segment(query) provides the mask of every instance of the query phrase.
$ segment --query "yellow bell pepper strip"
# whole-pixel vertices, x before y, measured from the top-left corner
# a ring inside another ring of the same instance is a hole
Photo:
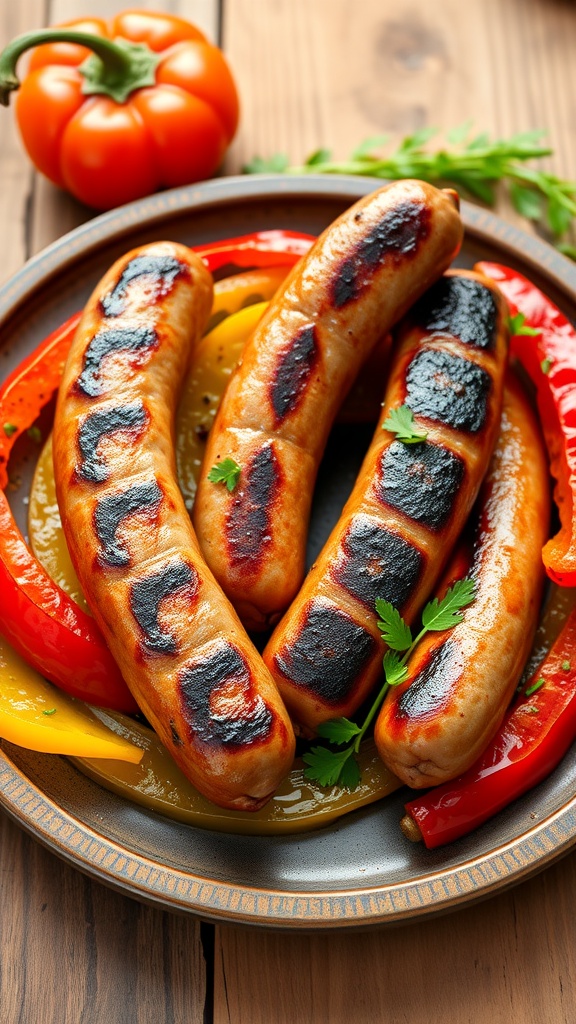
[[[304,778],[302,760],[298,760],[269,803],[259,811],[249,813],[223,809],[212,804],[195,790],[178,769],[151,729],[118,713],[98,709],[94,712],[110,729],[144,749],[144,755],[139,764],[105,762],[86,756],[73,759],[82,771],[105,788],[148,809],[193,826],[218,831],[241,834],[272,835],[296,833],[326,826],[342,816],[378,800],[398,789],[401,783],[382,763],[371,740],[363,744],[359,757],[362,769],[362,784],[352,792],[335,787],[327,790]]]
[[[228,317],[201,340],[193,353],[187,378],[182,392],[177,418],[176,458],[179,482],[187,508],[192,508],[208,433],[211,427],[223,392],[243,350],[244,346],[267,306],[268,302],[260,302],[242,309]]]
[[[213,303],[211,314],[205,334],[209,333],[221,322],[227,317],[243,308],[271,299],[274,294],[289,272],[291,266],[282,266],[251,270],[225,278],[215,283]]]
[[[0,738],[16,745],[42,752],[128,761],[135,765],[142,760],[144,751],[132,738],[122,737],[102,722],[90,708],[61,692],[46,681],[0,638]]]

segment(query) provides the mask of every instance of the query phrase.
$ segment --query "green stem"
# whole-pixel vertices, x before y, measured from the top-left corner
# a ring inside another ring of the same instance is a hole
[[[120,103],[124,102],[132,91],[145,85],[153,85],[155,81],[155,69],[160,57],[143,44],[130,43],[126,40],[112,40],[90,33],[62,28],[56,28],[28,32],[14,39],[0,54],[0,103],[8,107],[11,92],[18,90],[21,84],[16,73],[16,65],[21,55],[29,49],[47,43],[65,42],[83,46],[93,52],[78,69],[84,78],[83,92],[87,94],[98,93],[108,95]]]

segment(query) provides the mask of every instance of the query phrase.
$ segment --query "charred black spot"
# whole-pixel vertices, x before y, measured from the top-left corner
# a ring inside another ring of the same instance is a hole
[[[398,700],[395,711],[397,717],[404,719],[417,719],[432,716],[445,707],[454,685],[462,673],[462,663],[457,646],[448,638],[433,651],[426,665]]]
[[[174,746],[178,747],[182,746],[183,742],[179,734],[175,724],[171,718],[170,723],[171,736]]]
[[[275,378],[271,386],[270,397],[277,422],[281,422],[297,405],[305,388],[317,357],[316,330],[315,325],[308,325],[297,332],[289,347],[282,356],[276,371]]]
[[[101,559],[110,566],[120,567],[130,565],[130,555],[125,545],[119,542],[116,537],[116,532],[119,525],[126,517],[142,511],[157,509],[163,497],[162,492],[156,481],[133,486],[121,492],[104,496],[98,501],[94,513],[94,523],[97,536],[102,548]]]
[[[279,467],[272,445],[268,444],[257,452],[242,473],[240,485],[234,491],[226,526],[227,539],[233,564],[245,566],[246,570],[255,569],[258,560],[262,555],[265,544],[270,540],[270,523],[272,508],[279,482]]]
[[[451,515],[464,474],[464,464],[461,458],[443,446],[426,442],[410,445],[395,440],[384,452],[380,461],[380,472],[375,487],[381,501],[431,529],[438,530],[443,527]]]
[[[353,691],[357,679],[376,651],[377,645],[373,636],[346,614],[333,605],[313,600],[308,606],[304,623],[298,636],[275,656],[275,666],[292,683],[306,689],[327,703],[337,705]]]
[[[355,252],[340,265],[332,284],[332,300],[335,307],[340,308],[358,297],[360,293],[370,282],[375,271],[388,259],[395,265],[414,255],[421,243],[428,236],[430,215],[428,207],[423,203],[406,200],[387,212],[358,245]]]
[[[102,438],[119,430],[127,430],[138,434],[147,421],[148,417],[142,402],[138,401],[133,404],[118,406],[95,412],[87,416],[80,425],[78,433],[78,445],[82,460],[76,468],[77,474],[85,480],[96,483],[102,482],[108,479],[109,471],[105,463],[99,456],[97,451],[98,445]]]
[[[338,556],[338,561],[331,573],[333,579],[369,608],[373,609],[377,597],[389,601],[399,610],[410,596],[420,577],[424,560],[421,552],[398,534],[383,527],[377,522],[364,515],[358,515],[352,521],[343,539]]]
[[[429,289],[416,305],[413,312],[415,321],[427,331],[449,334],[465,343],[481,349],[491,350],[495,344],[498,309],[493,291],[479,281],[465,277],[447,276],[440,279],[433,287]]]
[[[146,277],[150,279],[150,284],[154,299],[160,298],[169,293],[177,277],[188,272],[187,266],[174,257],[167,255],[151,255],[134,258],[127,264],[113,289],[100,300],[100,306],[103,314],[107,317],[116,317],[125,311],[129,283],[139,278]]]
[[[186,665],[179,675],[179,684],[182,712],[194,737],[207,744],[229,747],[247,746],[269,735],[273,720],[272,712],[261,696],[254,691],[249,668],[239,651],[230,643],[221,641],[212,653]],[[212,708],[218,705],[219,694],[224,706],[231,705],[228,715]],[[233,691],[227,700],[226,689]]]
[[[148,326],[133,326],[100,331],[94,336],[87,347],[84,358],[84,368],[76,383],[77,388],[89,397],[95,397],[103,393],[99,375],[102,361],[109,355],[115,352],[124,351],[136,352],[148,348],[153,348],[157,346],[157,336],[155,330]]]
[[[172,634],[161,629],[158,620],[160,603],[166,598],[186,588],[194,595],[198,584],[197,574],[188,564],[179,559],[171,562],[160,571],[137,581],[131,586],[130,604],[133,615],[144,635],[143,645],[149,652],[163,654],[176,654],[178,649],[176,640]]]
[[[406,377],[407,404],[413,412],[460,430],[477,431],[484,425],[487,411],[487,402],[491,387],[491,378],[485,370],[467,359],[437,349],[427,349],[418,353],[409,364]]]

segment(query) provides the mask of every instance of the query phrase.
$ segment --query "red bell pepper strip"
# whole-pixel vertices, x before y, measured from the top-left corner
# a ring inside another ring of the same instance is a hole
[[[403,830],[411,838],[423,838],[426,847],[430,849],[449,843],[467,834],[547,777],[558,764],[576,737],[576,611],[573,610],[547,656],[516,700],[496,735],[475,765],[457,779],[424,793],[405,805],[407,816],[402,823]]]
[[[19,436],[30,428],[59,386],[65,361],[81,315],[77,313],[42,342],[32,354],[22,362],[0,387],[0,632],[21,656],[48,679],[72,695],[93,704],[131,713],[137,711],[137,707],[95,623],[48,575],[27,546],[15,522],[4,491],[8,483],[7,465],[11,449]],[[310,248],[313,238],[295,232],[267,231],[196,247],[211,271],[230,265],[245,267],[294,264]]]
[[[511,340],[511,352],[520,362],[536,386],[538,407],[549,454],[552,474],[555,480],[554,496],[560,516],[560,530],[543,548],[543,560],[548,576],[560,586],[576,587],[576,331],[571,323],[551,301],[525,277],[509,267],[489,262],[480,262],[475,268],[493,279],[508,300],[512,314],[522,313],[527,327],[536,329],[540,332],[533,336],[522,334],[514,335]]]

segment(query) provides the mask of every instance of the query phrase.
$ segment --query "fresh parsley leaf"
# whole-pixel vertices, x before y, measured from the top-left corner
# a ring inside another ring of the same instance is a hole
[[[352,791],[357,788],[361,780],[361,775],[360,768],[355,756],[351,755],[342,766],[338,782],[342,787]]]
[[[337,745],[345,744],[354,738],[360,731],[360,727],[346,718],[338,718],[329,720],[320,724],[317,729],[318,735]]]
[[[351,158],[354,160],[360,160],[364,158],[370,158],[374,151],[385,145],[388,141],[388,135],[376,135],[364,139],[353,151]]]
[[[412,645],[412,634],[409,626],[405,623],[398,610],[389,602],[379,598],[375,603],[376,610],[380,618],[377,625],[386,644],[394,651],[405,651]]]
[[[540,366],[543,374],[548,375],[553,364],[553,358],[547,357],[541,361]]]
[[[546,213],[549,226],[555,235],[562,235],[567,231],[571,224],[574,214],[573,210],[566,203],[563,195],[552,192],[549,196]]]
[[[268,173],[283,173],[287,171],[289,164],[289,159],[285,154],[277,153],[269,158],[263,158],[256,156],[243,167],[243,173],[247,174]]]
[[[353,748],[346,748],[342,751],[334,751],[322,746],[316,746],[303,755],[303,761],[307,766],[304,772],[305,777],[327,787],[335,786],[339,783],[341,772],[347,760],[353,756]]]
[[[17,431],[18,427],[12,423],[7,422],[3,424],[3,429],[6,436],[10,437]]]
[[[214,465],[208,474],[208,480],[214,483],[223,483],[227,488],[229,492],[233,491],[237,484],[241,473],[241,467],[231,458],[226,458],[220,462]]]
[[[384,429],[396,434],[397,439],[407,444],[412,444],[421,442],[425,440],[427,436],[427,432],[417,428],[414,419],[413,413],[406,404],[391,410],[383,425]]]
[[[463,617],[460,611],[474,601],[476,584],[474,580],[466,578],[457,581],[447,592],[441,601],[436,598],[432,599],[425,607],[422,614],[422,626],[427,631],[443,631],[451,628],[461,622]]]
[[[50,716],[56,713],[57,709],[54,707],[55,708],[47,709],[43,710],[43,714],[47,716]]]
[[[562,662],[561,667],[563,671],[568,671],[571,669],[571,665],[570,661],[566,660]]]
[[[542,215],[543,206],[542,197],[532,188],[513,182],[510,187],[510,197],[515,208],[521,215],[530,220],[538,221]]]
[[[331,159],[332,154],[331,151],[325,148],[320,148],[308,156],[304,164],[308,167],[314,167],[319,164],[327,162]]]
[[[522,335],[531,336],[537,336],[541,334],[541,330],[530,326],[526,324],[526,316],[521,312],[519,312],[514,315],[508,317],[508,328],[511,335],[516,336]]]
[[[403,682],[408,677],[408,670],[405,664],[403,664],[396,651],[388,650],[385,654],[383,660],[383,665],[386,681],[389,686],[394,686]]]

